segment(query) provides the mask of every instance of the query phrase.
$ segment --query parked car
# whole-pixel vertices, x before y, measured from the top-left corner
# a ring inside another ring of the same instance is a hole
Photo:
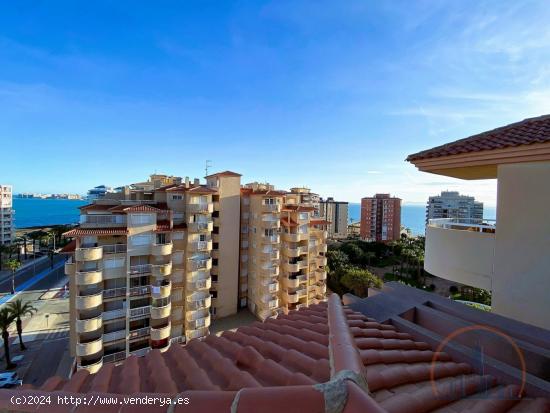
[[[2,372],[4,373],[0,373],[0,389],[16,387],[17,386],[21,386],[22,384],[22,380],[18,378],[17,372]]]

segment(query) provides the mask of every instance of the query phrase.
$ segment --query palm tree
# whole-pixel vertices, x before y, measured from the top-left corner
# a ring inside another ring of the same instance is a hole
[[[12,274],[12,283],[11,294],[15,294],[15,274],[17,270],[21,265],[22,264],[18,261],[13,259],[11,259],[7,261],[7,265],[10,270],[11,270]]]
[[[8,305],[9,310],[16,320],[17,331],[19,338],[20,348],[22,351],[26,349],[22,339],[22,322],[21,318],[27,315],[31,316],[38,311],[34,306],[28,302],[23,304],[22,299],[18,299],[11,302]]]
[[[6,367],[8,370],[16,367],[16,365],[11,362],[9,350],[9,334],[8,330],[13,321],[14,321],[15,317],[6,306],[0,310],[0,329],[2,332],[2,336],[3,340],[5,357],[6,361]]]

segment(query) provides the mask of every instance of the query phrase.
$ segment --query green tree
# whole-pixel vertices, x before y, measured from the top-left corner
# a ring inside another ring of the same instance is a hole
[[[350,262],[348,256],[343,252],[339,250],[330,250],[326,252],[327,261],[327,265],[329,268],[329,272],[335,271],[339,271],[349,266]]]
[[[21,318],[27,315],[31,316],[38,311],[33,305],[27,302],[23,304],[22,299],[18,299],[7,304],[9,310],[16,320],[17,331],[19,338],[20,348],[22,351],[26,349],[22,339],[22,333],[23,331],[22,326],[22,322]]]
[[[347,242],[342,245],[341,250],[343,252],[348,256],[350,262],[357,265],[362,264],[363,258],[363,251],[356,243],[352,242]]]
[[[16,365],[11,362],[9,344],[9,334],[8,330],[13,321],[14,321],[15,317],[6,306],[0,310],[0,329],[2,332],[2,336],[3,340],[5,357],[6,361],[6,367],[8,370],[16,367]]]
[[[7,261],[7,265],[11,272],[12,279],[11,294],[15,294],[15,275],[16,271],[20,268],[21,264],[20,262],[14,259],[10,259]]]
[[[356,295],[360,297],[366,297],[368,294],[368,289],[373,287],[377,288],[381,288],[383,284],[382,280],[378,277],[373,274],[369,271],[364,269],[355,268],[347,269],[341,279],[341,283],[350,290]]]
[[[38,231],[33,231],[27,234],[30,240],[31,239],[32,240],[33,248],[33,254],[34,258],[36,256],[36,252],[40,249],[40,244],[42,240],[46,235],[47,234],[45,231],[41,230],[36,230]],[[36,246],[38,242],[38,248],[37,250]]]

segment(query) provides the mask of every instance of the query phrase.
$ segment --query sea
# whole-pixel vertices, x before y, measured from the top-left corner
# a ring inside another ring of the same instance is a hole
[[[73,224],[79,221],[79,207],[89,202],[82,200],[38,199],[18,198],[14,198],[13,205],[15,212],[16,221],[15,222],[16,228],[23,228],[63,224]],[[413,204],[402,204],[401,220],[403,225],[411,230],[414,235],[422,235],[425,231],[425,205]],[[349,203],[349,218],[350,222],[355,222],[360,220],[360,204],[356,203]],[[496,219],[496,207],[484,207],[484,219]]]

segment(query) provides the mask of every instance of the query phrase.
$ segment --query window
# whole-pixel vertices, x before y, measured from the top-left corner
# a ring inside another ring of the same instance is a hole
[[[273,205],[277,203],[277,200],[273,198],[265,198],[264,200],[264,204],[267,205]]]
[[[132,243],[132,245],[136,246],[140,246],[147,245],[151,243],[151,235],[149,234],[141,234],[139,235],[135,235],[131,237]]]
[[[118,258],[104,259],[104,268],[106,269],[119,268],[124,266],[124,264],[125,258],[122,257]]]
[[[130,217],[131,223],[134,225],[145,225],[152,224],[153,222],[153,215],[151,214],[131,214]]]
[[[206,241],[207,239],[206,234],[200,234],[199,237],[199,241]]]
[[[310,215],[306,212],[302,212],[300,213],[299,214],[299,219],[302,220],[306,220],[308,219],[308,215]]]
[[[179,200],[183,200],[183,195],[172,195],[172,200],[179,201]]]

